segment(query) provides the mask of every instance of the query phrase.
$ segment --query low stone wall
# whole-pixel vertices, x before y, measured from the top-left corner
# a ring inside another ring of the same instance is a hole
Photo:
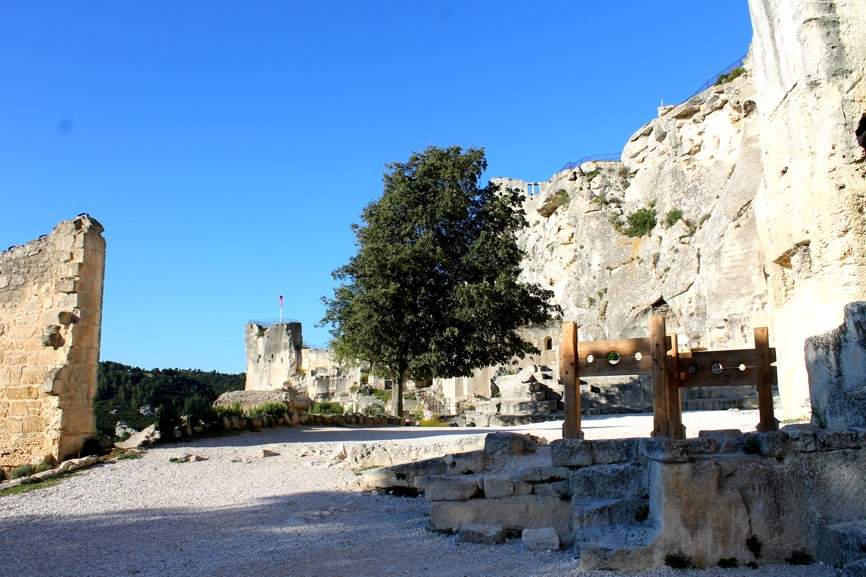
[[[550,460],[544,465],[521,466],[513,457],[525,451],[518,435],[489,435],[482,450],[362,473],[364,487],[395,487],[424,493],[430,504],[431,525],[436,529],[458,532],[483,526],[495,533],[517,533],[530,529],[554,530],[562,543],[572,543],[582,569],[640,570],[663,565],[667,555],[682,554],[698,566],[713,567],[722,559],[734,558],[740,563],[783,563],[797,551],[834,566],[865,561],[866,549],[866,427],[834,432],[803,425],[772,432],[743,434],[737,430],[702,432],[699,438],[681,441],[657,438],[586,441],[560,439],[550,444]],[[511,455],[513,468],[496,468],[491,459]]]
[[[57,225],[49,235],[0,253],[0,467],[8,468],[50,456],[56,460],[77,454],[86,439],[96,434],[92,403],[96,390],[100,342],[105,254],[105,242],[101,235],[103,228],[96,220],[83,215]]]

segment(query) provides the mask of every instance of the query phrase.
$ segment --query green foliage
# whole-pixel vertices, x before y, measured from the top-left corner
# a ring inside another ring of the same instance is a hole
[[[793,551],[790,557],[786,558],[786,562],[792,565],[809,565],[814,562],[814,558],[803,549]]]
[[[172,403],[168,403],[159,406],[157,410],[157,429],[161,432],[161,441],[168,441],[173,439],[172,434],[175,428],[181,426],[180,416]]]
[[[268,402],[251,408],[246,411],[246,417],[266,416],[277,417],[281,417],[284,412],[286,412],[286,407],[283,403],[277,402]]]
[[[756,535],[752,534],[746,539],[746,545],[747,549],[751,552],[755,559],[759,559],[762,554],[762,542]]]
[[[426,419],[421,419],[419,423],[420,427],[447,427],[450,425],[442,421],[437,417],[434,417]]]
[[[388,391],[377,389],[373,389],[371,392],[372,395],[383,401],[384,404],[386,404],[390,401],[392,394],[390,391]]]
[[[719,85],[730,82],[737,78],[745,73],[745,68],[741,66],[733,69],[726,73],[719,75],[715,85]]]
[[[363,410],[363,414],[367,416],[377,416],[382,415],[386,412],[383,406],[377,403],[373,403],[364,406]]]
[[[567,205],[570,200],[570,196],[568,192],[564,190],[560,190],[554,195],[555,201],[556,199],[558,205],[563,206]]]
[[[36,467],[31,464],[24,464],[13,468],[9,471],[9,475],[10,479],[16,479],[24,477],[28,477],[36,473]]]
[[[189,424],[193,426],[198,425],[203,425],[214,421],[216,416],[212,406],[212,402],[208,401],[205,397],[195,393],[194,395],[185,399],[180,413],[189,417]]]
[[[145,406],[155,407],[171,404],[176,413],[183,414],[187,399],[196,398],[189,407],[198,416],[206,416],[205,404],[210,405],[222,393],[233,390],[243,390],[246,376],[242,373],[232,375],[210,371],[171,369],[157,369],[147,370],[118,363],[107,361],[99,363],[98,384],[94,404],[98,433],[102,435],[113,436],[116,422],[123,421],[131,427],[141,430],[157,421],[157,415],[143,415],[139,410]]]
[[[728,558],[723,558],[719,560],[717,564],[721,568],[735,568],[739,567],[738,560],[734,557],[730,557]]]
[[[630,237],[640,237],[645,235],[651,231],[657,224],[657,214],[655,208],[641,208],[634,212],[627,215],[628,228],[626,230],[626,234]]]
[[[674,553],[666,554],[664,561],[665,565],[675,569],[687,569],[692,567],[692,562],[691,557],[681,552]]]
[[[672,208],[665,216],[665,223],[667,229],[672,226],[683,217],[683,211],[677,208]]]
[[[344,408],[339,402],[317,402],[312,405],[309,410],[309,414],[336,415],[340,415],[344,414]]]
[[[0,491],[0,497],[4,497],[29,492],[38,489],[45,488],[57,485],[62,481],[62,476],[44,479],[35,482],[23,484],[5,489]]]
[[[224,417],[231,417],[236,416],[241,418],[245,415],[240,402],[236,402],[229,405],[224,405],[216,406],[213,408],[215,416],[220,419]]]
[[[382,196],[362,210],[360,225],[354,225],[358,253],[332,274],[339,283],[332,299],[324,299],[326,310],[322,323],[330,325],[334,348],[340,358],[360,359],[378,374],[395,380],[397,415],[402,414],[402,390],[406,379],[469,376],[474,368],[505,363],[513,357],[539,352],[532,344],[519,337],[517,327],[547,322],[559,309],[550,303],[552,292],[518,281],[523,254],[517,245],[514,234],[526,225],[522,192],[490,184],[479,188],[478,181],[487,166],[483,150],[430,147],[403,162],[389,164]]]

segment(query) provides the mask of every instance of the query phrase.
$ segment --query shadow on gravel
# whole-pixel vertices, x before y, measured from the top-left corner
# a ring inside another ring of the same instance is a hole
[[[427,531],[427,507],[423,499],[411,499],[364,493],[314,492],[262,500],[251,506],[209,510],[191,510],[179,504],[176,508],[131,509],[105,515],[58,518],[47,512],[35,512],[31,517],[0,520],[0,566],[6,575],[121,576],[259,576],[458,575],[527,575],[525,571],[517,572],[502,548],[457,543],[455,538]],[[571,556],[555,554],[539,555],[522,550],[522,555],[537,556],[540,568],[569,561]],[[521,546],[517,542],[502,547],[514,549]]]

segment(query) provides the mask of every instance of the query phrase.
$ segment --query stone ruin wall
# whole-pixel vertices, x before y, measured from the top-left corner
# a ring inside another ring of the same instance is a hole
[[[14,467],[49,455],[58,460],[78,453],[85,440],[95,435],[95,420],[92,403],[96,390],[100,344],[105,257],[105,242],[101,234],[104,229],[95,219],[82,215],[72,220],[60,222],[49,235],[0,253],[0,467]]]
[[[247,355],[245,391],[266,391],[279,390],[296,378],[301,367],[301,353],[302,341],[301,322],[286,322],[271,325],[267,327],[254,323],[248,323],[245,328],[245,338]]]

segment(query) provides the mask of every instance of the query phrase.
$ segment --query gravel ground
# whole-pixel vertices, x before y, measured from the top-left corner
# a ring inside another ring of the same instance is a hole
[[[148,449],[141,458],[92,467],[51,487],[0,499],[0,575],[112,576],[387,576],[611,576],[609,572],[580,572],[569,551],[538,553],[526,551],[517,539],[499,547],[457,543],[456,538],[427,531],[427,506],[424,500],[357,492],[355,474],[334,457],[343,443],[385,440],[412,443],[442,442],[446,436],[484,434],[491,429],[325,428],[295,427],[187,442]],[[587,439],[645,436],[651,428],[651,414],[586,418],[583,424]],[[637,574],[691,576],[834,576],[835,571],[823,565],[800,567],[770,566],[755,570],[677,571],[665,568]],[[691,434],[701,428],[753,430],[758,419],[755,411],[686,413],[684,420]],[[559,437],[561,421],[507,430],[528,431],[551,440]],[[169,459],[187,453],[207,460],[173,464]],[[262,449],[272,450],[279,455],[262,459]]]

